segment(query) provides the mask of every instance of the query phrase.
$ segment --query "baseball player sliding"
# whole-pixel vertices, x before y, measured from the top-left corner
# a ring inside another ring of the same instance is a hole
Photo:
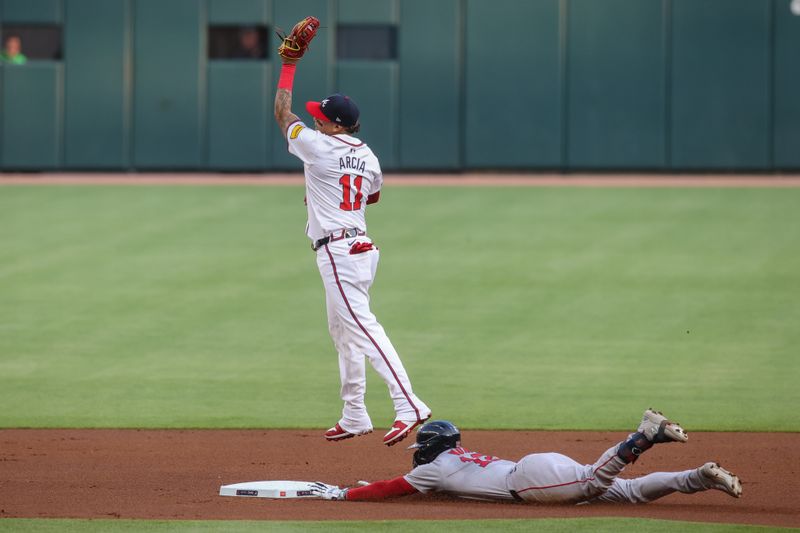
[[[530,503],[560,503],[569,504],[603,502],[630,503],[650,502],[675,492],[692,493],[716,489],[738,498],[743,493],[739,478],[716,463],[709,462],[697,468],[680,472],[660,472],[633,479],[622,479],[618,477],[626,466],[655,444],[670,442],[687,442],[688,436],[678,424],[670,421],[662,413],[647,409],[637,430],[625,440],[607,449],[593,465],[582,465],[559,453],[538,453],[525,456],[517,463],[461,448],[459,430],[449,421],[432,421],[419,428],[414,446],[413,468],[407,475],[354,488],[343,488],[322,483],[314,483],[313,493],[328,500],[376,500],[418,493],[442,492],[469,499],[515,501]]]
[[[304,53],[319,27],[319,21],[311,16],[296,24],[289,36],[282,36],[283,42],[279,49],[283,62],[274,105],[275,118],[288,144],[288,150],[304,163],[308,220],[306,231],[315,252],[326,295],[329,331],[339,355],[341,395],[344,404],[341,419],[323,435],[330,441],[338,441],[372,432],[373,426],[364,402],[366,386],[365,356],[388,386],[396,414],[394,423],[382,440],[389,447],[402,440],[418,425],[430,418],[431,410],[414,393],[407,373],[395,349],[369,306],[369,290],[374,280],[379,258],[379,251],[367,234],[365,215],[366,205],[378,202],[382,184],[382,173],[378,160],[369,147],[353,135],[359,131],[359,109],[349,97],[337,93],[317,102],[306,102],[306,109],[313,118],[315,129],[311,129],[291,111],[293,79],[297,62]]]

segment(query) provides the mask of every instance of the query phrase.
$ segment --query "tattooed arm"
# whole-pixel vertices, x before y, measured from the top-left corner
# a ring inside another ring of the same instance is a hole
[[[286,89],[279,88],[276,93],[274,107],[274,115],[284,137],[286,137],[288,124],[301,119],[291,112],[292,92]]]

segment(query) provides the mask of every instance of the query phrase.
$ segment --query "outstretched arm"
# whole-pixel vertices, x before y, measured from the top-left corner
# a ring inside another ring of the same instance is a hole
[[[296,61],[284,60],[282,67],[274,104],[274,115],[280,129],[284,137],[286,137],[288,124],[300,120],[298,116],[292,113],[291,108],[293,79],[296,67]]]
[[[366,500],[376,500],[404,496],[419,492],[402,476],[390,480],[378,481],[365,486],[348,489],[346,499],[351,501]]]
[[[311,490],[312,493],[326,500],[350,501],[371,500],[379,500],[413,494],[419,492],[402,476],[390,480],[380,481],[368,484],[364,486],[352,488],[343,488],[333,485],[329,485],[319,482],[313,484]]]

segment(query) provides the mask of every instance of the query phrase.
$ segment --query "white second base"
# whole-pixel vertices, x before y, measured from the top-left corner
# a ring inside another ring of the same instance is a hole
[[[290,498],[318,498],[318,496],[312,495],[310,491],[310,486],[313,482],[280,480],[274,481],[258,481],[246,482],[221,486],[219,496],[230,496],[251,497],[283,499]]]

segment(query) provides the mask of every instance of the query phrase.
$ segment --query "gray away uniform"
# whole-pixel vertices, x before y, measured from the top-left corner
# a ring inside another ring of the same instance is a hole
[[[593,465],[582,465],[568,457],[557,453],[542,453],[527,455],[517,463],[458,448],[447,450],[430,463],[418,466],[404,476],[407,482],[422,493],[441,492],[464,498],[487,500],[519,500],[534,503],[562,503],[607,502],[646,503],[675,492],[692,493],[708,490],[698,469],[675,472],[660,472],[633,479],[617,479],[626,464],[617,455],[618,444],[607,450]]]

